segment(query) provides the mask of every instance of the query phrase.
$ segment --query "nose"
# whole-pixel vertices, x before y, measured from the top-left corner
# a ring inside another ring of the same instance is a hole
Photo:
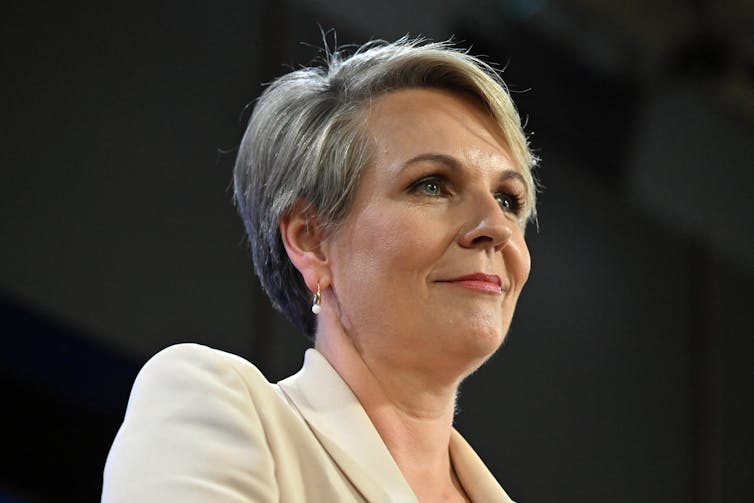
[[[467,227],[462,230],[459,240],[460,245],[465,248],[491,249],[497,252],[505,248],[513,232],[513,226],[517,224],[516,220],[500,208],[498,202],[492,194],[487,194],[486,196],[469,201],[469,215]]]

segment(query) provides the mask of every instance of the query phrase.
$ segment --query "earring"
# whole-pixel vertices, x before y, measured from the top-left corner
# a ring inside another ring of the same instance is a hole
[[[320,285],[318,281],[317,286],[317,290],[313,297],[312,305],[311,310],[316,315],[320,313],[321,309],[321,296]]]

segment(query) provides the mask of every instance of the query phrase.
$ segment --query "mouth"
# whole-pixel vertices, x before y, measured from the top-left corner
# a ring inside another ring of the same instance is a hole
[[[442,283],[446,283],[472,290],[495,295],[500,295],[505,291],[502,287],[502,281],[500,277],[496,275],[492,275],[481,273],[472,274],[446,280],[438,281]]]

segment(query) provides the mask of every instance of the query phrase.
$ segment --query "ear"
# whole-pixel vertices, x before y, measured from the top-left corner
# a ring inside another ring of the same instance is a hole
[[[310,291],[316,292],[318,282],[322,291],[330,285],[331,276],[326,251],[325,236],[317,216],[310,204],[300,199],[280,220],[279,229],[285,249],[292,263],[301,274]]]

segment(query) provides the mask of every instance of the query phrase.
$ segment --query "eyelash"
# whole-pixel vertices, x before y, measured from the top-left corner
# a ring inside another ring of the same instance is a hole
[[[423,195],[433,197],[437,197],[443,195],[448,195],[452,192],[448,188],[449,182],[441,176],[434,176],[424,177],[413,183],[410,188],[413,193],[417,193],[424,188],[431,184],[437,185],[440,192],[433,194],[425,190]]]
[[[499,192],[495,194],[495,198],[500,197],[504,198],[504,201],[508,202],[509,204],[508,208],[504,207],[503,204],[500,204],[502,211],[507,211],[519,216],[525,204],[524,198],[520,194],[514,193],[503,193]]]
[[[452,191],[448,189],[449,182],[442,176],[435,175],[422,178],[411,184],[410,188],[410,192],[429,197],[439,197],[452,195]],[[497,192],[493,194],[496,199],[500,198],[499,204],[502,210],[513,214],[519,216],[525,204],[524,198],[520,193],[512,192]],[[430,184],[437,185],[439,193],[430,193],[425,189]],[[509,206],[503,206],[507,202]],[[420,190],[424,193],[419,194]]]

